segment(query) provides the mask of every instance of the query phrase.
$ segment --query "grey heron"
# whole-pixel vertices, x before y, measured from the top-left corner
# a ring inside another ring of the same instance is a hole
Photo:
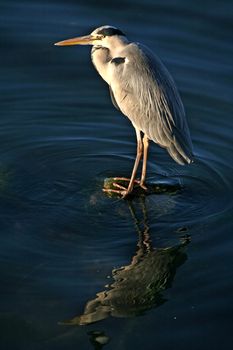
[[[151,140],[162,147],[166,148],[171,157],[178,163],[182,165],[191,163],[193,160],[192,143],[183,105],[179,94],[175,84],[171,76],[159,58],[155,55],[145,46],[139,43],[134,42],[130,42],[122,31],[112,26],[105,25],[96,29],[89,35],[70,39],[58,42],[54,45],[60,46],[75,45],[92,45],[91,56],[93,64],[100,75],[109,86],[110,94],[114,106],[121,111],[124,115],[128,117],[136,131],[137,145],[137,153],[131,176],[127,188],[125,188],[119,184],[115,184],[115,189],[105,190],[118,193],[124,197],[132,191],[135,183],[146,189],[145,185],[147,160],[149,140]],[[136,179],[136,175],[139,164],[143,156],[143,161],[140,181]]]

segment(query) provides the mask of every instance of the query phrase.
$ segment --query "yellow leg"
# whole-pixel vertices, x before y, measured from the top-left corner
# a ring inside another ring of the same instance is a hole
[[[140,129],[139,131],[136,127],[135,130],[136,130],[137,144],[137,153],[133,169],[130,180],[129,185],[128,187],[125,195],[126,195],[132,191],[133,189],[135,179],[138,167],[142,156],[143,150],[143,145],[142,143]]]
[[[124,187],[118,184],[114,184],[114,186],[118,189],[103,189],[104,192],[112,193],[116,193],[120,194],[123,198],[127,196],[133,189],[135,183],[140,184],[140,182],[136,180],[135,179],[138,167],[142,156],[143,150],[143,145],[141,137],[141,134],[139,129],[135,128],[136,132],[137,142],[137,152],[135,161],[128,187],[129,188],[124,188]],[[115,178],[116,180],[121,178]]]
[[[145,189],[146,189],[145,185],[146,173],[147,164],[148,154],[149,141],[146,135],[144,135],[143,140],[143,162],[141,178],[140,182],[140,186]]]

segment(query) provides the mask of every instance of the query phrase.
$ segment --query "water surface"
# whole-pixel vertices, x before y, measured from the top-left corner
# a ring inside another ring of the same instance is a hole
[[[98,348],[98,336],[107,342],[105,349],[215,349],[230,347],[232,316],[232,193],[232,66],[231,19],[232,5],[229,1],[143,1],[76,1],[12,1],[1,2],[0,21],[1,30],[0,81],[1,116],[0,121],[0,207],[1,229],[0,267],[1,283],[0,319],[1,349],[87,349]],[[180,167],[160,148],[154,145],[150,150],[148,176],[151,183],[159,180],[174,181],[182,185],[182,190],[176,193],[147,196],[144,201],[136,199],[131,203],[106,197],[101,190],[104,179],[109,176],[126,176],[130,174],[135,154],[135,135],[130,123],[112,106],[106,85],[91,66],[89,47],[58,48],[51,45],[59,40],[88,33],[102,24],[112,24],[122,29],[131,40],[143,42],[159,55],[174,77],[185,105],[197,160],[192,166]],[[85,313],[88,303],[101,299],[102,295],[117,301],[118,309],[108,311],[100,305],[98,316],[101,321],[83,326],[63,324]]]

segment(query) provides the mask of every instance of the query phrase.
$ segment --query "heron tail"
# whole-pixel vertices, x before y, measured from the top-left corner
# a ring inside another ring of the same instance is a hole
[[[193,162],[194,158],[192,148],[192,142],[190,137],[191,136],[187,134],[185,138],[181,136],[178,130],[177,129],[175,133],[173,136],[173,140],[167,148],[167,150],[170,155],[175,161],[181,165],[189,164]]]

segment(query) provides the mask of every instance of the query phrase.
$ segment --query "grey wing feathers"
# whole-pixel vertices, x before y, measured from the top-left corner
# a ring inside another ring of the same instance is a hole
[[[120,110],[120,109],[117,103],[112,90],[111,86],[109,86],[109,89],[111,100],[113,104],[116,109]]]
[[[118,104],[122,111],[131,119],[132,123],[146,134],[148,138],[159,144],[160,146],[165,147],[173,159],[180,164],[191,163],[193,158],[192,147],[192,143],[188,127],[182,102],[174,82],[169,73],[160,60],[147,48],[139,44],[134,44],[127,50],[132,60],[132,64],[128,65],[121,80],[126,82],[122,88],[128,92],[128,105],[130,99],[134,101],[136,107],[127,108]]]

